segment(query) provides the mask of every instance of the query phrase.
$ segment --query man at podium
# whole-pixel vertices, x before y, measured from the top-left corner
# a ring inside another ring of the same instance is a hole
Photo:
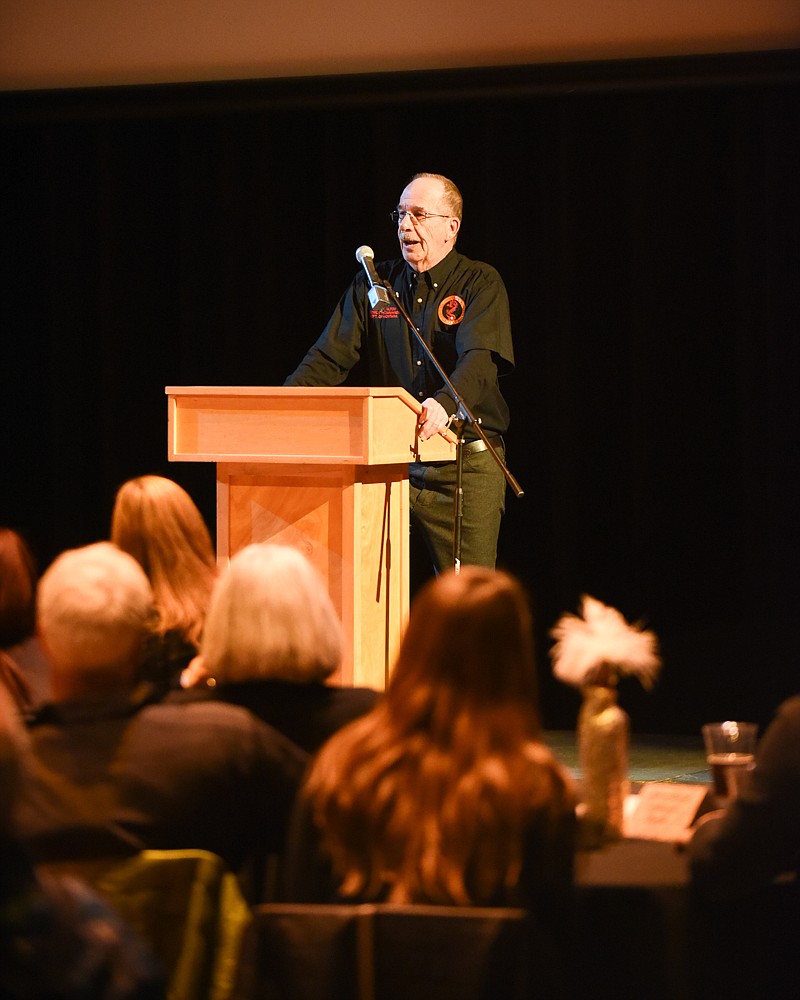
[[[454,183],[440,174],[418,173],[407,184],[391,217],[397,224],[401,258],[374,264],[384,301],[375,302],[369,271],[373,266],[368,246],[358,250],[370,259],[345,292],[323,332],[285,384],[291,386],[335,386],[344,383],[360,359],[370,386],[401,386],[422,405],[418,434],[424,440],[446,429],[456,416],[458,404],[391,297],[401,302],[462,401],[477,420],[500,458],[506,455],[502,436],[509,424],[509,410],[500,390],[499,376],[513,369],[514,361],[507,292],[500,276],[491,265],[464,257],[455,248],[462,217],[462,196]],[[504,474],[474,429],[464,427],[462,487],[463,496],[459,562],[494,567],[506,485]],[[453,565],[456,462],[412,463],[409,470],[411,533],[425,541],[436,573]]]

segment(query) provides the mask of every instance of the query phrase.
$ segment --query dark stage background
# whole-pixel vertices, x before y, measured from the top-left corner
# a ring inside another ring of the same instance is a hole
[[[448,173],[462,187],[466,208],[459,250],[497,265],[509,288],[518,365],[504,386],[513,411],[508,462],[527,493],[518,501],[510,493],[499,558],[531,591],[537,617],[545,724],[552,729],[573,726],[578,696],[549,677],[547,629],[587,591],[658,632],[666,659],[662,679],[650,694],[627,681],[620,694],[638,732],[696,732],[701,722],[725,716],[767,721],[778,701],[800,689],[794,635],[798,397],[794,361],[799,309],[800,67],[797,51],[740,55],[474,70],[0,95],[2,191],[2,481],[0,521],[26,533],[43,568],[58,551],[106,536],[114,491],[123,480],[148,471],[171,476],[187,487],[214,524],[214,466],[167,463],[165,384],[280,384],[315,338],[356,268],[354,249],[369,242],[379,258],[396,254],[395,232],[388,215],[409,175],[420,169]]]

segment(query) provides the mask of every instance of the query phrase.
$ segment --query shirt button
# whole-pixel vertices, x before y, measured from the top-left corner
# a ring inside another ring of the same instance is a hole
[[[423,300],[421,297],[417,299],[417,303],[420,304],[424,301]]]
[[[416,363],[417,366],[421,366],[422,365],[422,361],[421,360],[417,360]]]
[[[421,390],[419,393],[418,391],[418,396],[421,398],[423,398],[423,393]]]

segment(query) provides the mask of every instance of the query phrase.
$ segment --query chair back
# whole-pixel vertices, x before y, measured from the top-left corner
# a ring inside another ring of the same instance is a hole
[[[62,862],[40,865],[40,869],[55,875],[71,875],[81,878],[106,899],[149,946],[160,961],[167,975],[168,1000],[229,1000],[238,965],[241,936],[249,917],[249,909],[241,894],[236,878],[218,856],[202,850],[146,850],[128,859],[92,862]]]
[[[530,926],[525,910],[509,908],[474,908],[442,906],[267,904],[255,908],[245,934],[235,1000],[429,1000],[521,1000],[529,995],[529,964]]]

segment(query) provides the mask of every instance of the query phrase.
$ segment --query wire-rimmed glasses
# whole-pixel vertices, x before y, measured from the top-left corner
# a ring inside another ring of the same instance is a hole
[[[417,222],[423,222],[431,218],[450,218],[450,216],[441,214],[429,213],[423,210],[395,209],[390,212],[391,219],[397,224],[403,221],[408,214]]]

